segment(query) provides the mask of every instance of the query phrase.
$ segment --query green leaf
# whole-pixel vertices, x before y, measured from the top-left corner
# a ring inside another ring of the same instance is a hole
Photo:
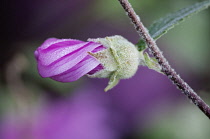
[[[210,5],[210,0],[209,0],[201,2],[197,3],[196,3],[186,8],[180,10],[174,13],[168,15],[162,18],[161,18],[153,23],[149,28],[149,32],[151,36],[152,37],[156,40],[158,39],[165,34],[176,25],[177,25],[183,21],[187,18],[190,17],[195,14],[203,10],[208,8]],[[146,45],[142,39],[137,43],[137,45],[139,48],[140,49],[144,48]]]
[[[138,49],[140,52],[146,49],[147,48],[145,42],[141,39],[136,45]]]
[[[110,80],[108,84],[108,86],[103,90],[106,92],[114,87],[119,83],[119,79],[117,78],[118,72],[119,71],[116,71],[111,75]]]
[[[152,37],[156,40],[161,37],[161,36],[165,34],[176,25],[183,21],[187,18],[209,7],[210,5],[210,0],[206,1],[204,1],[199,3],[195,3],[195,4],[186,8],[180,10],[174,13],[167,15],[167,16],[160,19],[154,22],[149,28],[149,32]]]
[[[158,72],[164,74],[161,72],[161,68],[160,65],[159,65],[157,60],[153,57],[151,57],[147,54],[149,53],[144,53],[145,65],[150,69],[152,69]]]

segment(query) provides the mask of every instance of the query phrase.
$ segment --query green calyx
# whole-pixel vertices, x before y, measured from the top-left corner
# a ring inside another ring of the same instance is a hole
[[[95,42],[100,43],[106,47],[108,48],[104,50],[97,53],[90,53],[90,54],[101,62],[104,67],[104,69],[92,75],[87,75],[90,77],[105,78],[109,78],[110,80],[107,87],[106,86],[105,91],[107,91],[111,89],[118,84],[119,80],[122,79],[127,79],[132,77],[136,72],[138,68],[139,62],[141,61],[140,57],[139,52],[135,46],[131,43],[121,36],[116,35],[114,36],[109,37],[94,39],[88,39],[88,41],[92,41]]]
[[[102,65],[105,68],[97,72],[92,75],[88,75],[89,77],[94,78],[108,78],[110,79],[108,85],[105,89],[105,91],[107,91],[111,89],[119,83],[120,79],[126,79],[130,78],[135,74],[138,69],[139,64],[140,65],[146,66],[151,69],[152,69],[161,73],[161,68],[155,59],[150,57],[147,53],[143,53],[143,50],[139,52],[136,46],[128,41],[128,40],[119,35],[115,35],[115,36],[93,39],[88,39],[88,41],[97,42],[108,48],[96,53],[93,53],[89,52],[89,54],[99,60]]]

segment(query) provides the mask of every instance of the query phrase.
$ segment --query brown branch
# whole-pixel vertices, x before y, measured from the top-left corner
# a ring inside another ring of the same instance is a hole
[[[148,31],[144,26],[139,17],[135,12],[128,0],[119,0],[120,3],[124,9],[134,25],[136,30],[146,43],[148,47],[151,51],[153,55],[158,61],[158,62],[162,68],[162,72],[177,86],[177,88],[181,90],[197,107],[210,119],[210,108],[196,93],[186,82],[182,79],[170,65],[158,47],[155,41],[150,35],[148,32]]]

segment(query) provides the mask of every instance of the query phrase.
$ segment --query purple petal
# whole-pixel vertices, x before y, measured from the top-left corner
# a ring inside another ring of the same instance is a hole
[[[98,47],[93,50],[92,53],[95,53],[103,50],[107,48],[102,45]]]
[[[43,55],[41,54],[46,54],[48,50],[49,51],[55,49],[56,49],[56,50],[53,51],[55,51],[58,49],[61,49],[63,47],[72,47],[70,46],[75,45],[81,43],[86,43],[78,40],[70,39],[62,39],[50,38],[48,39],[36,50],[34,54],[37,60],[39,60],[37,59]],[[41,52],[46,52],[44,53]]]
[[[92,70],[100,64],[100,62],[94,58],[89,55],[85,58],[79,63],[69,70],[61,74],[51,77],[53,79],[57,81],[64,82],[69,82],[74,81],[78,79]]]
[[[65,42],[59,42],[61,43],[54,44],[51,46],[55,48],[54,49],[50,47],[52,49],[38,50],[39,54],[39,59],[42,65],[48,66],[49,65],[60,58],[81,48],[88,44],[87,42],[77,43],[76,43],[72,45],[66,44],[68,45],[63,44]],[[60,47],[63,46],[64,46],[65,45],[65,47]]]
[[[66,42],[70,44],[69,45],[73,43],[81,42],[83,42],[78,40],[72,39],[60,39],[54,38],[50,38],[46,40],[39,48],[41,48],[43,51],[43,49],[47,49],[49,46],[51,49],[52,45],[53,45],[57,43],[63,42],[66,43]]]
[[[100,64],[99,65],[89,72],[86,74],[91,75],[92,75],[97,72],[105,68]]]
[[[42,77],[49,77],[57,75],[62,73],[66,71],[74,66],[84,59],[88,54],[87,52],[91,52],[92,51],[96,48],[102,45],[98,44],[90,42],[89,42],[88,44],[82,47],[82,49],[80,49],[62,57],[56,61],[55,61],[48,66],[42,65],[40,60],[38,63],[38,68],[39,72]]]
[[[69,82],[74,81],[78,79],[82,76],[86,74],[93,74],[98,71],[102,69],[103,69],[103,67],[97,59],[89,55],[88,52],[96,53],[97,52],[101,51],[107,47],[105,47],[99,43],[91,42],[85,42],[77,40],[71,39],[62,39],[50,38],[45,41],[34,53],[35,56],[38,64],[38,68],[39,74],[43,77],[49,77],[55,80],[62,82]]]

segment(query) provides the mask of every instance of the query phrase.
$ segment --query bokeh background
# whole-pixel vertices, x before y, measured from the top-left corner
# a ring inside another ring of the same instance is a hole
[[[60,83],[47,78],[43,79],[39,75],[36,68],[36,63],[33,53],[36,48],[41,45],[44,40],[50,37],[63,38],[72,38],[86,41],[89,38],[94,38],[115,35],[122,35],[133,43],[137,43],[139,37],[117,0],[36,0],[32,1],[26,0],[6,0],[2,2],[1,40],[0,53],[0,138],[3,139],[169,139],[210,139],[210,123],[208,118],[196,107],[164,76],[144,67],[140,67],[137,73],[133,78],[126,80],[122,80],[119,85],[107,93],[102,91],[107,84],[108,79],[90,79],[84,77],[75,82],[69,83]],[[210,105],[210,67],[209,63],[210,55],[210,10],[208,9],[194,16],[175,28],[157,42],[164,54],[171,64],[205,101]],[[199,1],[200,0],[130,0],[137,13],[141,15],[141,19],[147,27],[155,20],[169,13]]]

